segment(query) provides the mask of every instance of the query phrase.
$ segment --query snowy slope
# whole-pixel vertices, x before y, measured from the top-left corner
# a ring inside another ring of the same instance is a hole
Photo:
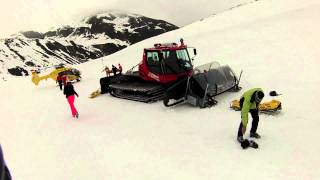
[[[319,108],[317,101],[320,97],[318,93],[320,81],[318,68],[320,55],[318,45],[320,27],[317,22],[320,17],[320,3],[311,0],[302,4],[297,0],[263,0],[223,13],[195,23],[189,26],[143,41],[105,58],[78,65],[83,73],[83,81],[74,85],[80,96],[75,102],[80,114],[80,119],[76,120],[71,117],[66,100],[53,81],[41,82],[40,87],[35,87],[29,79],[20,79],[11,77],[10,81],[1,82],[0,139],[8,165],[14,178],[27,180],[86,179],[131,180],[152,179],[183,179],[188,180],[237,179],[282,180],[319,179],[320,146],[318,142],[320,121]],[[142,55],[142,48],[152,46],[154,42],[176,41],[181,37],[185,38],[186,43],[197,48],[198,55],[193,62],[197,65],[216,60],[223,64],[228,64],[238,73],[244,69],[241,84],[243,90],[237,93],[227,93],[217,97],[218,105],[212,108],[201,109],[186,105],[181,105],[171,108],[165,108],[162,102],[147,104],[112,98],[108,94],[95,99],[86,98],[92,91],[99,87],[99,78],[104,75],[101,71],[104,65],[122,63],[125,70],[140,62]],[[261,87],[267,92],[276,90],[284,95],[277,97],[283,104],[283,111],[275,116],[261,115],[258,132],[263,136],[258,142],[261,148],[257,150],[251,149],[244,151],[236,142],[235,138],[240,119],[240,113],[229,109],[229,101],[240,97],[243,91],[251,87]]]

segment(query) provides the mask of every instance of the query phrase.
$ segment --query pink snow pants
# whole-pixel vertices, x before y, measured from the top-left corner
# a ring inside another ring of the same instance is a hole
[[[70,106],[71,112],[72,112],[72,116],[75,117],[77,113],[77,111],[74,105],[75,96],[73,95],[70,96],[69,95],[67,99]]]

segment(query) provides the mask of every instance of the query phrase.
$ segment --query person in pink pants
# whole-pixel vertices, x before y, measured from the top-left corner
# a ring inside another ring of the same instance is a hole
[[[79,116],[79,114],[77,110],[74,105],[75,96],[75,94],[78,98],[79,96],[75,90],[74,91],[74,87],[71,82],[67,82],[66,86],[64,88],[64,94],[65,94],[67,99],[70,106],[71,112],[72,112],[72,116],[78,118]]]

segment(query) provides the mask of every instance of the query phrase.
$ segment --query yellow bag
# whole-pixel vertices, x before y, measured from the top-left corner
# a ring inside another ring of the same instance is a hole
[[[273,112],[280,111],[282,109],[281,102],[277,100],[272,100],[268,102],[264,102],[260,104],[259,105],[258,107],[261,112]],[[240,101],[238,100],[233,100],[230,105],[230,109],[231,108],[237,111],[240,111]]]
[[[99,89],[95,91],[90,94],[89,98],[94,98],[100,95],[101,94],[101,90]]]

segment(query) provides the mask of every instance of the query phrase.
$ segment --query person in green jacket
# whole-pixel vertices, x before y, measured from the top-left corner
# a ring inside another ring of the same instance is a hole
[[[248,123],[248,115],[250,111],[250,113],[252,117],[252,124],[250,132],[250,137],[255,138],[260,138],[260,135],[256,132],[257,130],[259,121],[258,106],[262,100],[264,96],[264,91],[260,88],[254,88],[245,92],[242,96],[240,100],[241,116],[241,122],[238,131],[237,140],[241,143],[244,141],[243,136],[245,134],[247,125]]]

